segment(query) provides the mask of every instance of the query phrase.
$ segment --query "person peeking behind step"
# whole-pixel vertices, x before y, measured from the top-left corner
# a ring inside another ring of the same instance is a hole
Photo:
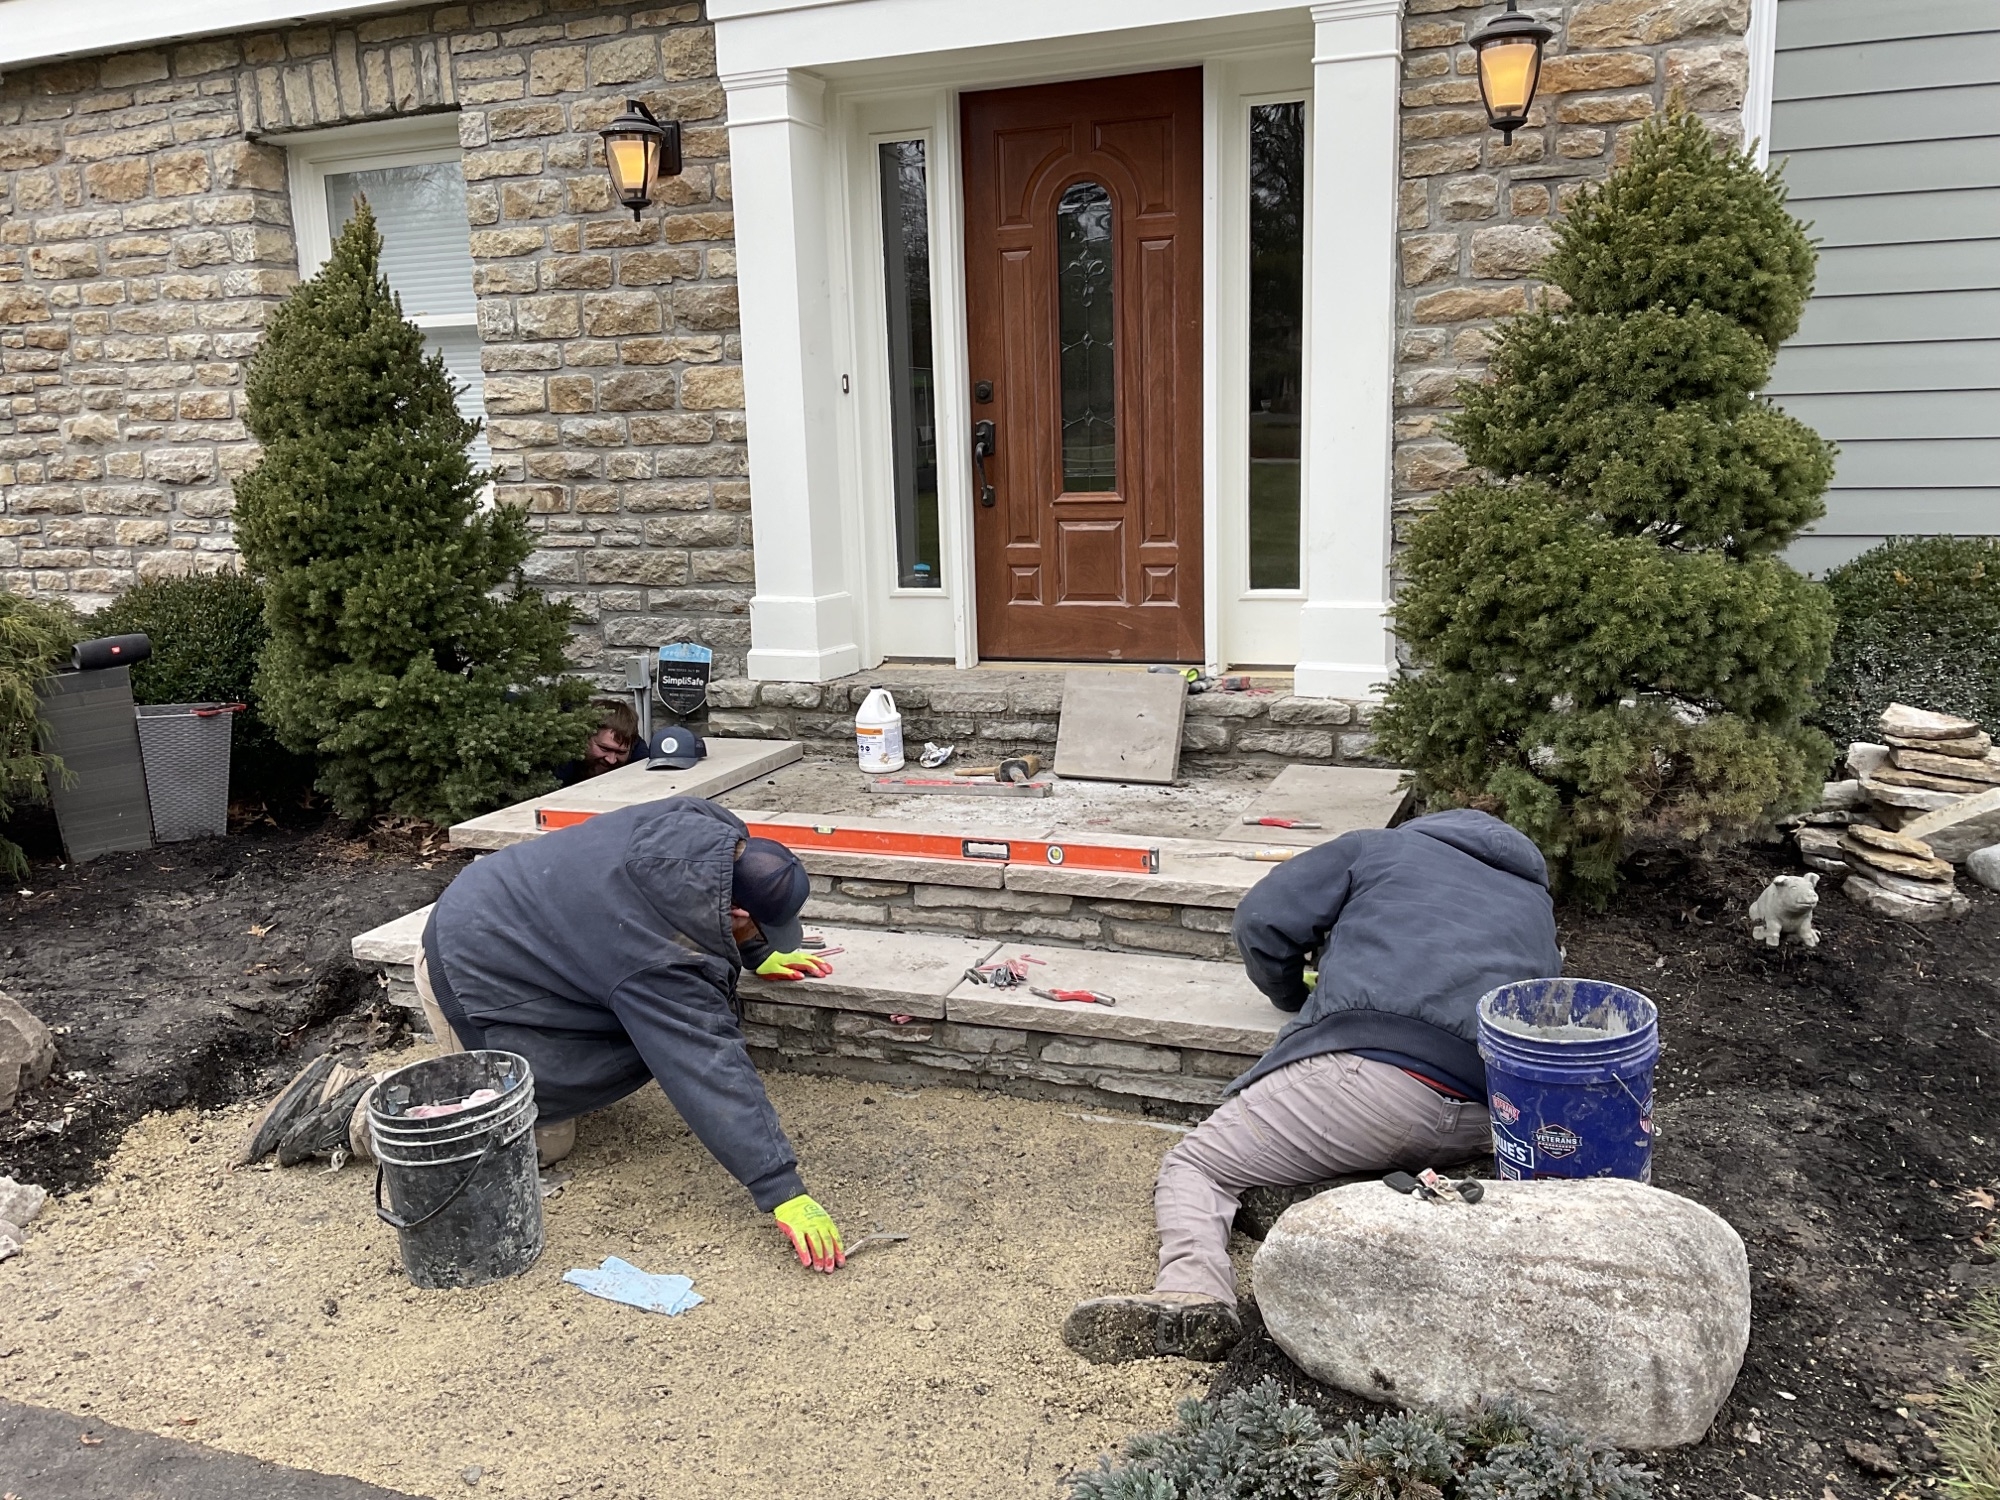
[[[578,1120],[656,1081],[699,1140],[775,1220],[803,1264],[827,1272],[846,1263],[841,1235],[830,1215],[806,1193],[795,1155],[752,1061],[739,1022],[738,980],[746,968],[768,979],[797,980],[829,975],[832,965],[805,951],[799,918],[810,884],[797,855],[774,841],[751,837],[737,816],[701,798],[678,797],[622,808],[488,854],[461,872],[439,898],[424,929],[414,982],[434,1036],[449,1050],[499,1049],[526,1057],[534,1078],[539,1160],[545,1168],[570,1154]],[[321,1057],[301,1072],[261,1115],[239,1160],[246,1165],[274,1152],[284,1166],[312,1158],[371,1160],[366,1097],[380,1077]]]
[[[1340,836],[1283,862],[1242,897],[1232,932],[1250,979],[1290,1020],[1258,1063],[1229,1085],[1225,1102],[1165,1156],[1153,1195],[1160,1256],[1152,1292],[1080,1302],[1064,1322],[1064,1340],[1087,1359],[1104,1364],[1166,1353],[1221,1360],[1242,1335],[1227,1241],[1245,1189],[1303,1186],[1342,1176],[1447,1166],[1491,1151],[1485,1068],[1477,1047],[1477,1003],[1499,984],[1559,975],[1561,962],[1544,860],[1533,842],[1497,818],[1474,810],[1454,810]]]
[[[605,697],[592,700],[591,707],[599,713],[598,724],[587,742],[583,756],[560,763],[554,771],[560,785],[569,786],[630,764],[648,759],[648,747],[640,738],[637,714],[632,704],[624,699]]]

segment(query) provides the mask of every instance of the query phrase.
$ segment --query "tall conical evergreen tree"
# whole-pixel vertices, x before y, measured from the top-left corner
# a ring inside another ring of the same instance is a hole
[[[379,269],[381,242],[371,211],[360,202],[325,267],[281,304],[247,375],[248,425],[265,450],[259,463],[236,484],[236,532],[246,563],[267,580],[270,633],[256,677],[265,717],[288,748],[319,757],[319,785],[345,817],[381,811],[451,822],[548,788],[550,766],[576,752],[589,733],[585,683],[562,675],[570,611],[522,583],[519,570],[533,547],[523,516],[509,507],[481,513],[476,499],[484,478],[466,454],[479,425],[460,416],[442,357],[429,353]]]
[[[1492,481],[1453,490],[1412,529],[1395,626],[1421,672],[1393,685],[1378,727],[1383,752],[1408,764],[1431,804],[1487,807],[1537,839],[1561,879],[1599,903],[1613,890],[1620,853],[1633,836],[1724,839],[1811,804],[1833,748],[1800,720],[1826,667],[1834,621],[1823,592],[1774,555],[1821,511],[1834,451],[1807,427],[1758,397],[1778,346],[1795,331],[1811,288],[1815,255],[1776,175],[1716,139],[1696,116],[1676,111],[1640,131],[1628,162],[1576,203],[1539,274],[1563,294],[1502,327],[1488,382],[1466,384],[1451,434]]]

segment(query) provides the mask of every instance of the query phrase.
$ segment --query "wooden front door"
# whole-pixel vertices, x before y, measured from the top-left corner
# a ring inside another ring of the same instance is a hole
[[[980,655],[992,659],[1202,661],[1201,72],[1191,69],[971,94],[962,100],[972,421],[992,424],[991,453],[974,473],[974,544]]]

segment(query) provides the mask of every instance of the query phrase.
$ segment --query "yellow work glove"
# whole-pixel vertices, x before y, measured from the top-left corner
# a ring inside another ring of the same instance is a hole
[[[782,981],[788,981],[827,976],[833,972],[832,964],[808,951],[801,951],[787,953],[773,953],[759,964],[755,972],[761,977]]]
[[[839,1231],[830,1215],[811,1196],[802,1194],[778,1206],[773,1212],[778,1226],[791,1243],[802,1266],[828,1273],[845,1264],[844,1248]]]
[[[1309,990],[1317,987],[1319,980],[1319,974],[1317,970],[1307,968],[1303,973],[1303,981]]]

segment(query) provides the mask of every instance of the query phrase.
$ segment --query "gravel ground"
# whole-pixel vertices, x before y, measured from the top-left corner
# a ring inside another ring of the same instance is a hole
[[[489,1491],[531,1497],[873,1497],[1058,1495],[1063,1475],[1170,1419],[1174,1402],[1205,1384],[1209,1368],[1170,1360],[1103,1370],[1083,1364],[1060,1344],[1060,1319],[1077,1298],[1146,1284],[1153,1251],[1149,1189],[1170,1134],[1137,1120],[1083,1119],[1057,1105],[951,1090],[912,1092],[779,1074],[768,1081],[814,1191],[854,1236],[877,1225],[913,1235],[824,1278],[800,1270],[770,1227],[652,1089],[584,1122],[565,1186],[548,1203],[546,1253],[524,1278],[471,1292],[416,1292],[402,1276],[392,1234],[372,1217],[365,1170],[227,1170],[249,1107],[148,1116],[130,1130],[97,1186],[51,1203],[22,1257],[0,1267],[0,1395],[427,1496]],[[612,1255],[692,1278],[707,1303],[673,1320],[594,1299],[559,1283],[562,1271]]]

